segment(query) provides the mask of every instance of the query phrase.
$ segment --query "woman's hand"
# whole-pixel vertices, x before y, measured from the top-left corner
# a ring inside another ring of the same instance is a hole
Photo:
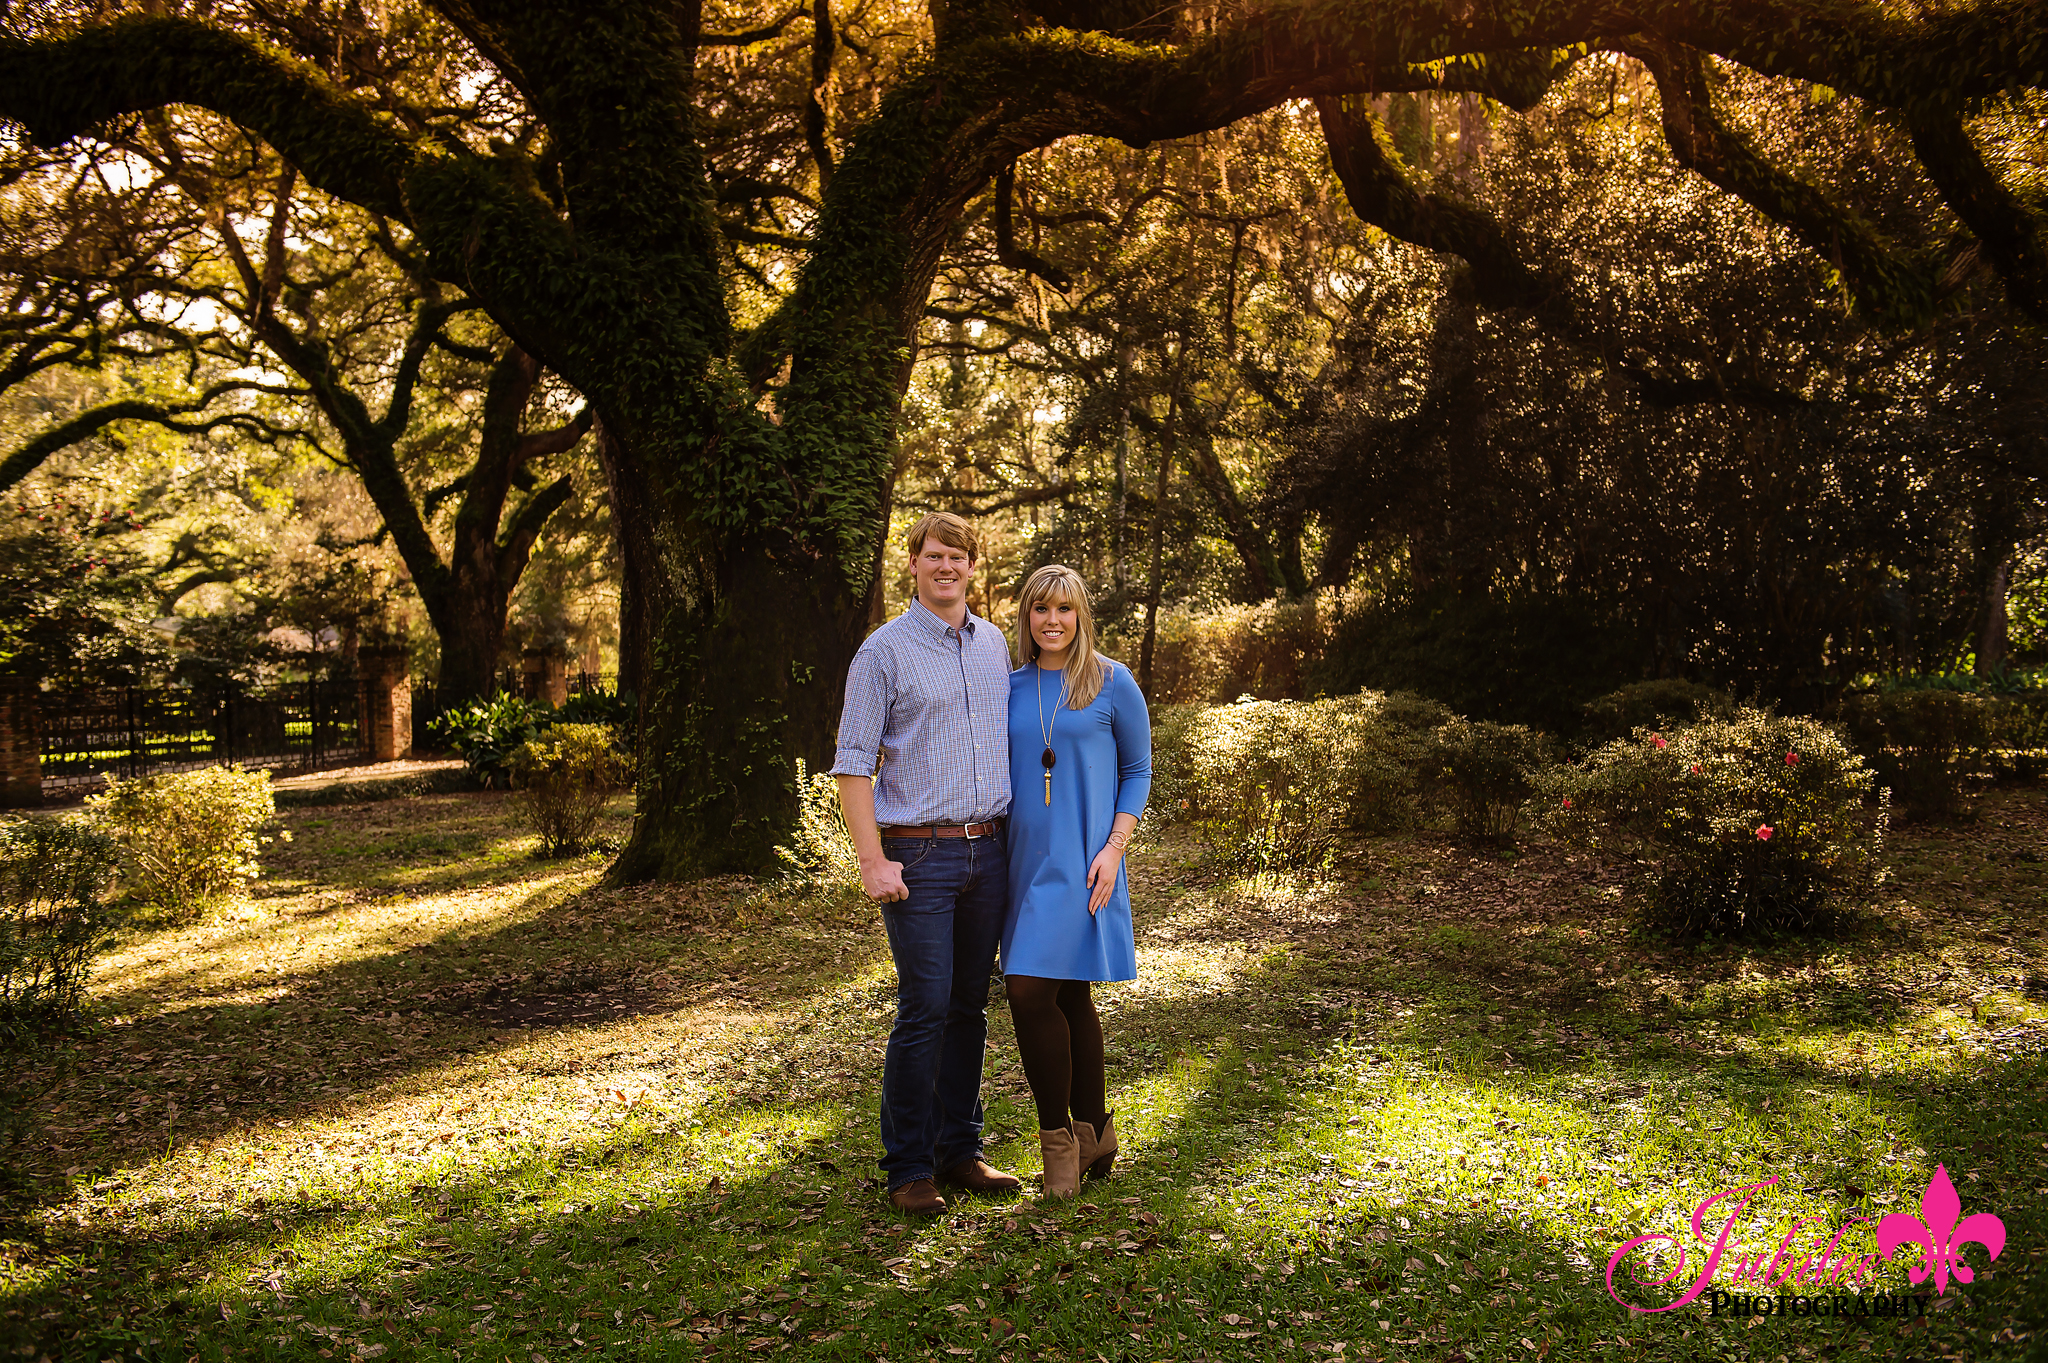
[[[1092,916],[1107,904],[1113,892],[1123,857],[1123,850],[1111,842],[1098,853],[1091,864],[1087,880],[1091,891],[1089,910]]]

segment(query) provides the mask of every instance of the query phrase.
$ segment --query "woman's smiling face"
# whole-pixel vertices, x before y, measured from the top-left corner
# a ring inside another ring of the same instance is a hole
[[[1030,626],[1032,637],[1042,651],[1050,653],[1060,653],[1072,643],[1076,632],[1076,611],[1071,601],[1057,598],[1044,598],[1034,603],[1031,609]]]

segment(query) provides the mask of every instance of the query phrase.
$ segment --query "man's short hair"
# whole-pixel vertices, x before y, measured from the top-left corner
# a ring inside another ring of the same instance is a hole
[[[944,545],[965,551],[971,561],[978,561],[978,539],[970,523],[956,514],[944,511],[927,513],[912,526],[906,537],[906,547],[910,557],[915,558],[921,553],[927,539],[934,538]]]

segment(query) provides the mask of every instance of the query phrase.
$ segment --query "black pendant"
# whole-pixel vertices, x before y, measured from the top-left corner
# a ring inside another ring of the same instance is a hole
[[[1051,747],[1047,746],[1042,753],[1041,762],[1044,769],[1049,773],[1056,764],[1056,755]]]

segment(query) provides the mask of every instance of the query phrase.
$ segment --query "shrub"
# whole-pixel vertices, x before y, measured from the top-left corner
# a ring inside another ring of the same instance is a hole
[[[266,839],[262,831],[276,814],[269,773],[232,767],[213,767],[124,781],[110,777],[107,791],[87,800],[91,820],[119,843],[123,888],[135,898],[179,916],[191,916],[234,892],[258,873],[257,856]]]
[[[1554,744],[1548,736],[1529,727],[1455,718],[1436,728],[1428,748],[1426,791],[1448,802],[1459,835],[1477,841],[1504,843],[1512,840],[1523,806],[1536,791],[1538,779],[1554,759]]]
[[[1172,823],[1193,817],[1194,785],[1194,727],[1208,706],[1172,704],[1152,707],[1152,781],[1145,818],[1149,823]]]
[[[1346,794],[1346,824],[1365,833],[1390,833],[1414,827],[1420,820],[1424,776],[1428,769],[1435,730],[1453,718],[1447,706],[1409,693],[1366,692],[1334,703],[1356,718],[1337,727],[1343,741],[1329,755],[1340,770]]]
[[[1442,708],[1424,700],[1368,693],[1313,702],[1252,700],[1164,715],[1165,744],[1155,739],[1155,808],[1160,800],[1161,747],[1168,773],[1164,798],[1187,801],[1180,813],[1196,822],[1214,852],[1227,862],[1253,872],[1279,868],[1314,869],[1328,866],[1341,828],[1378,832],[1409,826],[1415,819],[1416,770],[1429,749],[1425,722],[1441,718]]]
[[[799,815],[791,844],[774,848],[786,881],[799,889],[829,892],[861,889],[858,858],[840,813],[836,778],[828,773],[810,773],[803,758],[796,762],[795,782],[799,800]]]
[[[1155,705],[1223,703],[1241,695],[1271,698],[1301,694],[1322,650],[1330,594],[1315,597],[1198,609],[1186,606],[1163,609],[1157,617],[1151,692]],[[1142,624],[1132,624],[1104,633],[1103,648],[1112,655],[1135,663],[1141,652]]]
[[[1651,920],[1688,934],[1775,931],[1810,925],[1831,910],[1867,901],[1885,877],[1881,862],[1888,805],[1881,799],[1874,819],[1862,810],[1874,780],[1862,759],[1819,722],[1743,707],[1731,719],[1706,721],[1667,735],[1645,730],[1604,746],[1557,780],[1547,803],[1546,822],[1570,844],[1610,847],[1638,859],[1652,878],[1648,899]]]
[[[77,819],[28,818],[0,826],[0,1040],[12,1044],[44,1029],[62,1029],[79,1015],[91,961],[117,926],[118,916],[106,901],[120,850],[112,838]]]
[[[1578,741],[1589,749],[1625,737],[1639,729],[1670,730],[1708,719],[1728,719],[1736,709],[1734,698],[1720,690],[1681,679],[1661,679],[1634,683],[1592,700],[1582,707],[1585,719]]]
[[[543,732],[553,721],[553,712],[545,705],[503,692],[486,701],[479,701],[447,711],[429,725],[430,731],[459,755],[480,784],[487,788],[510,786],[512,755]]]
[[[1891,790],[1894,801],[1919,814],[1950,814],[1962,808],[1967,778],[1988,768],[2002,732],[2025,710],[2011,702],[1993,697],[1931,687],[1851,696],[1845,701],[1841,716],[1852,739],[1876,769],[1878,783]]]
[[[2033,695],[2048,694],[2048,669],[2003,670],[1984,673],[1968,672],[1938,673],[1907,673],[1891,675],[1884,679],[1883,689],[1887,692],[1918,690],[1942,690],[1981,694],[2014,695]]]
[[[630,775],[627,763],[615,746],[613,728],[600,724],[557,724],[515,749],[507,765],[541,841],[543,856],[563,855],[580,849],[588,840],[608,799],[622,787]]]
[[[569,696],[562,706],[553,711],[551,718],[554,723],[601,724],[611,726],[619,736],[630,734],[638,718],[638,702],[631,691],[612,692],[585,691]]]
[[[1334,745],[1329,704],[1245,700],[1200,711],[1189,723],[1190,812],[1211,852],[1228,865],[1252,873],[1281,868],[1322,869],[1331,860],[1342,815],[1342,788],[1328,753]]]

